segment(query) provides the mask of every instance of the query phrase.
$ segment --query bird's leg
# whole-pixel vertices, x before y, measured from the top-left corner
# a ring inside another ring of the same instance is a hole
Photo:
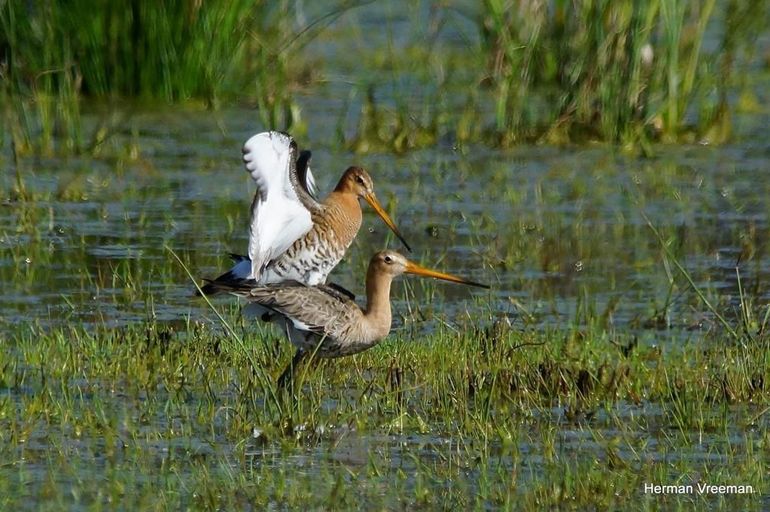
[[[298,348],[290,363],[281,374],[277,381],[277,385],[278,389],[286,389],[288,383],[294,383],[294,375],[297,369],[307,354],[304,350]]]

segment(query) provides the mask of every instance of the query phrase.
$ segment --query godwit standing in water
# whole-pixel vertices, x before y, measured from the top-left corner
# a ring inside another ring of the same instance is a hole
[[[448,274],[425,268],[410,261],[397,252],[388,250],[375,254],[370,261],[366,278],[367,305],[362,311],[351,297],[337,288],[324,285],[310,287],[300,283],[292,282],[255,287],[211,283],[220,290],[238,295],[276,314],[280,324],[293,344],[298,348],[291,364],[280,378],[278,383],[283,383],[292,370],[305,355],[314,353],[323,358],[335,358],[358,353],[374,346],[387,336],[391,327],[390,289],[393,278],[404,273],[420,275],[484,288],[488,286]]]
[[[407,248],[411,250],[394,223],[379,202],[374,192],[372,179],[366,171],[359,167],[350,167],[343,174],[334,190],[320,203],[313,198],[314,179],[308,165],[310,152],[302,152],[298,157],[296,143],[289,135],[277,132],[264,132],[251,137],[243,147],[243,160],[257,187],[251,210],[248,256],[232,255],[237,262],[230,270],[202,288],[204,294],[212,294],[222,289],[222,285],[235,285],[247,282],[251,286],[278,283],[292,280],[311,286],[325,283],[327,275],[338,264],[355,237],[362,223],[362,213],[359,200],[364,198]]]

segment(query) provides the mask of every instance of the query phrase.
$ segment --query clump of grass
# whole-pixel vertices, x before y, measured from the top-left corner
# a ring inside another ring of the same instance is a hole
[[[280,26],[270,27],[275,15],[262,2],[215,2],[183,3],[97,2],[49,2],[31,5],[8,2],[3,7],[2,12],[8,77],[17,89],[34,86],[34,81],[48,74],[45,85],[61,90],[65,87],[74,86],[85,95],[94,96],[114,95],[165,99],[170,101],[198,98],[214,103],[221,91],[242,86],[252,76],[235,67],[247,64],[247,70],[253,70],[259,63],[249,63],[255,52],[266,49]]]
[[[605,0],[597,2],[521,2],[513,6],[507,0],[486,0],[480,21],[483,46],[488,56],[489,80],[496,97],[494,133],[503,144],[542,139],[553,142],[598,139],[624,143],[652,140],[679,141],[709,134],[710,141],[720,142],[729,135],[730,109],[726,98],[733,84],[730,78],[737,64],[738,55],[768,23],[766,0],[747,2],[740,8],[732,1],[723,9],[712,0],[702,3],[648,1],[628,3]],[[704,42],[716,26],[724,32],[714,50],[706,51]],[[748,12],[756,13],[761,22],[746,16]]]
[[[384,106],[376,100],[376,88],[371,84],[366,87],[361,104],[361,109],[355,136],[346,143],[353,151],[362,153],[380,151],[389,151],[399,154],[412,149],[434,145],[438,137],[438,117],[428,112],[415,112],[408,99],[400,96],[394,107]],[[433,101],[426,101],[425,105],[432,105]]]
[[[5,2],[0,7],[0,74],[3,84],[4,123],[17,152],[24,153],[36,147],[44,153],[59,150],[70,152],[85,149],[81,128],[80,102],[83,97],[113,99],[126,97],[175,102],[198,99],[213,107],[224,97],[255,97],[264,121],[271,126],[289,128],[299,114],[290,101],[287,51],[279,45],[290,31],[286,9],[263,2],[229,2],[216,0],[209,2],[154,3],[150,2],[53,2],[35,3]],[[54,139],[61,141],[61,147],[54,147]]]
[[[430,14],[410,13],[412,32],[405,30],[401,19],[397,43],[387,24],[381,51],[373,50],[368,69],[370,77],[354,85],[354,92],[342,109],[339,138],[355,151],[406,151],[449,139],[456,143],[479,142],[506,146],[518,143],[542,142],[551,143],[606,141],[650,152],[649,142],[723,142],[730,138],[736,91],[751,97],[745,72],[761,57],[754,55],[751,43],[770,28],[767,0],[721,4],[713,0],[698,4],[682,1],[600,2],[512,2],[508,0],[487,0],[473,7],[450,7],[432,10]],[[360,111],[354,137],[345,136],[352,128],[344,125],[349,110]],[[469,19],[476,25],[476,33],[466,27]]]

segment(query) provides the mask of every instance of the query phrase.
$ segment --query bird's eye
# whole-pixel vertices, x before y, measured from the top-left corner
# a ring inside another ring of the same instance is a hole
[[[389,256],[385,256],[384,259],[385,262],[388,263],[392,263],[392,258]]]
[[[356,176],[356,182],[359,184],[363,185],[364,183],[364,181],[362,177],[360,176]]]

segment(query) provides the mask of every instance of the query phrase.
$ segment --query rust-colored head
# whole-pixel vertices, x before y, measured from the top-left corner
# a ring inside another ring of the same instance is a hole
[[[368,194],[374,194],[373,181],[368,172],[363,168],[356,166],[351,166],[344,172],[337,185],[336,190],[340,192],[345,192],[354,194],[359,197],[363,197]]]
[[[402,255],[397,252],[391,250],[387,250],[376,253],[372,258],[370,262],[370,268],[373,268],[376,273],[386,274],[394,277],[406,273],[435,278],[462,284],[485,288],[489,289],[489,286],[471,281],[463,278],[423,267],[410,261]]]
[[[354,194],[357,197],[365,200],[375,211],[378,215],[402,242],[407,249],[411,252],[411,248],[403,237],[393,221],[379,202],[374,192],[373,183],[372,179],[366,170],[360,167],[353,166],[348,168],[341,178],[335,190],[339,192]]]

